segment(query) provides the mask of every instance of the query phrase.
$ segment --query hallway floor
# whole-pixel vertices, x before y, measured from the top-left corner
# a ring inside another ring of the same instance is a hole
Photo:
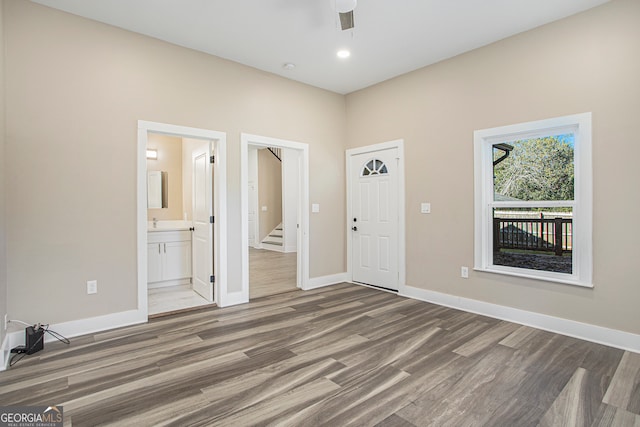
[[[284,253],[260,249],[249,247],[249,289],[250,299],[273,295],[296,290],[297,257],[297,253]]]

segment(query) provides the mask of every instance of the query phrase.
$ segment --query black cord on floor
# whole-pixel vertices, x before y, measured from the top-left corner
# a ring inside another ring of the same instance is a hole
[[[57,332],[49,329],[49,325],[48,324],[45,330],[45,332],[49,334],[55,338],[59,341],[67,345],[71,344],[70,343],[70,340]]]

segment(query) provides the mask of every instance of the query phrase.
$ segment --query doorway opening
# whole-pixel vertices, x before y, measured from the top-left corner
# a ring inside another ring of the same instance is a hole
[[[226,167],[226,134],[218,132],[159,123],[139,121],[138,130],[138,311],[145,317],[149,317],[224,303],[226,288],[226,191],[225,171]]]
[[[297,270],[297,236],[299,220],[299,193],[300,189],[299,168],[299,151],[288,148],[255,146],[251,143],[248,147],[248,191],[249,299],[272,295],[297,289],[299,285]]]
[[[308,281],[308,148],[307,144],[247,134],[241,135],[242,235],[242,275],[242,285],[244,294],[247,300],[305,288]]]

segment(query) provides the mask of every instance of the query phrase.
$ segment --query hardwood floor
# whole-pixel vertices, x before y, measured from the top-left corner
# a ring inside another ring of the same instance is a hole
[[[2,405],[64,405],[65,425],[84,426],[107,425],[241,426],[258,425],[299,426],[640,426],[640,355],[560,335],[402,297],[356,285],[342,284],[306,292],[294,291],[253,300],[249,304],[223,308],[212,308],[155,319],[146,324],[75,338],[68,347],[58,343],[47,343],[43,351],[27,357],[8,371],[0,373],[0,401]]]
[[[249,247],[249,290],[250,300],[266,296],[292,291],[297,289],[296,283],[297,253],[284,253],[261,249],[257,249]]]

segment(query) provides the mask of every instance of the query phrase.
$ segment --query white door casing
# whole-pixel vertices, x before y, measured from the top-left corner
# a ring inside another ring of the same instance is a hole
[[[298,228],[300,209],[299,210],[300,178],[299,180],[300,157],[299,152],[291,149],[281,148],[282,184],[282,216],[283,238],[283,252],[296,252],[297,250],[299,229]]]
[[[213,285],[210,281],[210,277],[214,275],[213,268],[213,224],[209,221],[212,214],[211,164],[209,160],[211,155],[210,143],[205,151],[193,151],[193,224],[194,230],[192,239],[193,289],[199,294],[209,301],[213,302]]]
[[[259,245],[257,229],[256,228],[258,223],[257,218],[257,203],[255,203],[257,192],[257,185],[255,181],[249,181],[248,186],[249,201],[248,210],[248,245],[252,247],[258,247]]]
[[[258,205],[258,151],[256,148],[250,147],[248,153],[248,231],[249,235],[248,240],[248,245],[256,248],[260,248],[259,234]]]
[[[214,242],[215,247],[214,268],[216,272],[215,289],[214,295],[216,304],[222,307],[239,303],[229,291],[227,284],[227,223],[226,144],[226,133],[217,131],[149,121],[138,120],[137,154],[137,252],[137,308],[130,313],[134,322],[144,322],[148,320],[147,268],[148,249],[147,238],[147,170],[146,149],[149,132],[214,141],[215,161],[215,181],[214,206],[216,238]]]
[[[399,140],[370,146],[347,150],[347,226],[348,274],[353,282],[376,286],[396,291],[401,290],[404,285],[405,277],[404,246],[405,242],[404,229],[404,179],[403,142]]]
[[[249,148],[254,147],[258,148],[275,147],[296,150],[299,155],[299,180],[300,184],[299,191],[299,226],[297,250],[297,286],[304,290],[309,289],[309,150],[309,144],[250,134],[241,133],[240,151],[241,155],[241,228],[242,254],[241,291],[238,296],[238,301],[249,302],[249,286],[248,213]]]

